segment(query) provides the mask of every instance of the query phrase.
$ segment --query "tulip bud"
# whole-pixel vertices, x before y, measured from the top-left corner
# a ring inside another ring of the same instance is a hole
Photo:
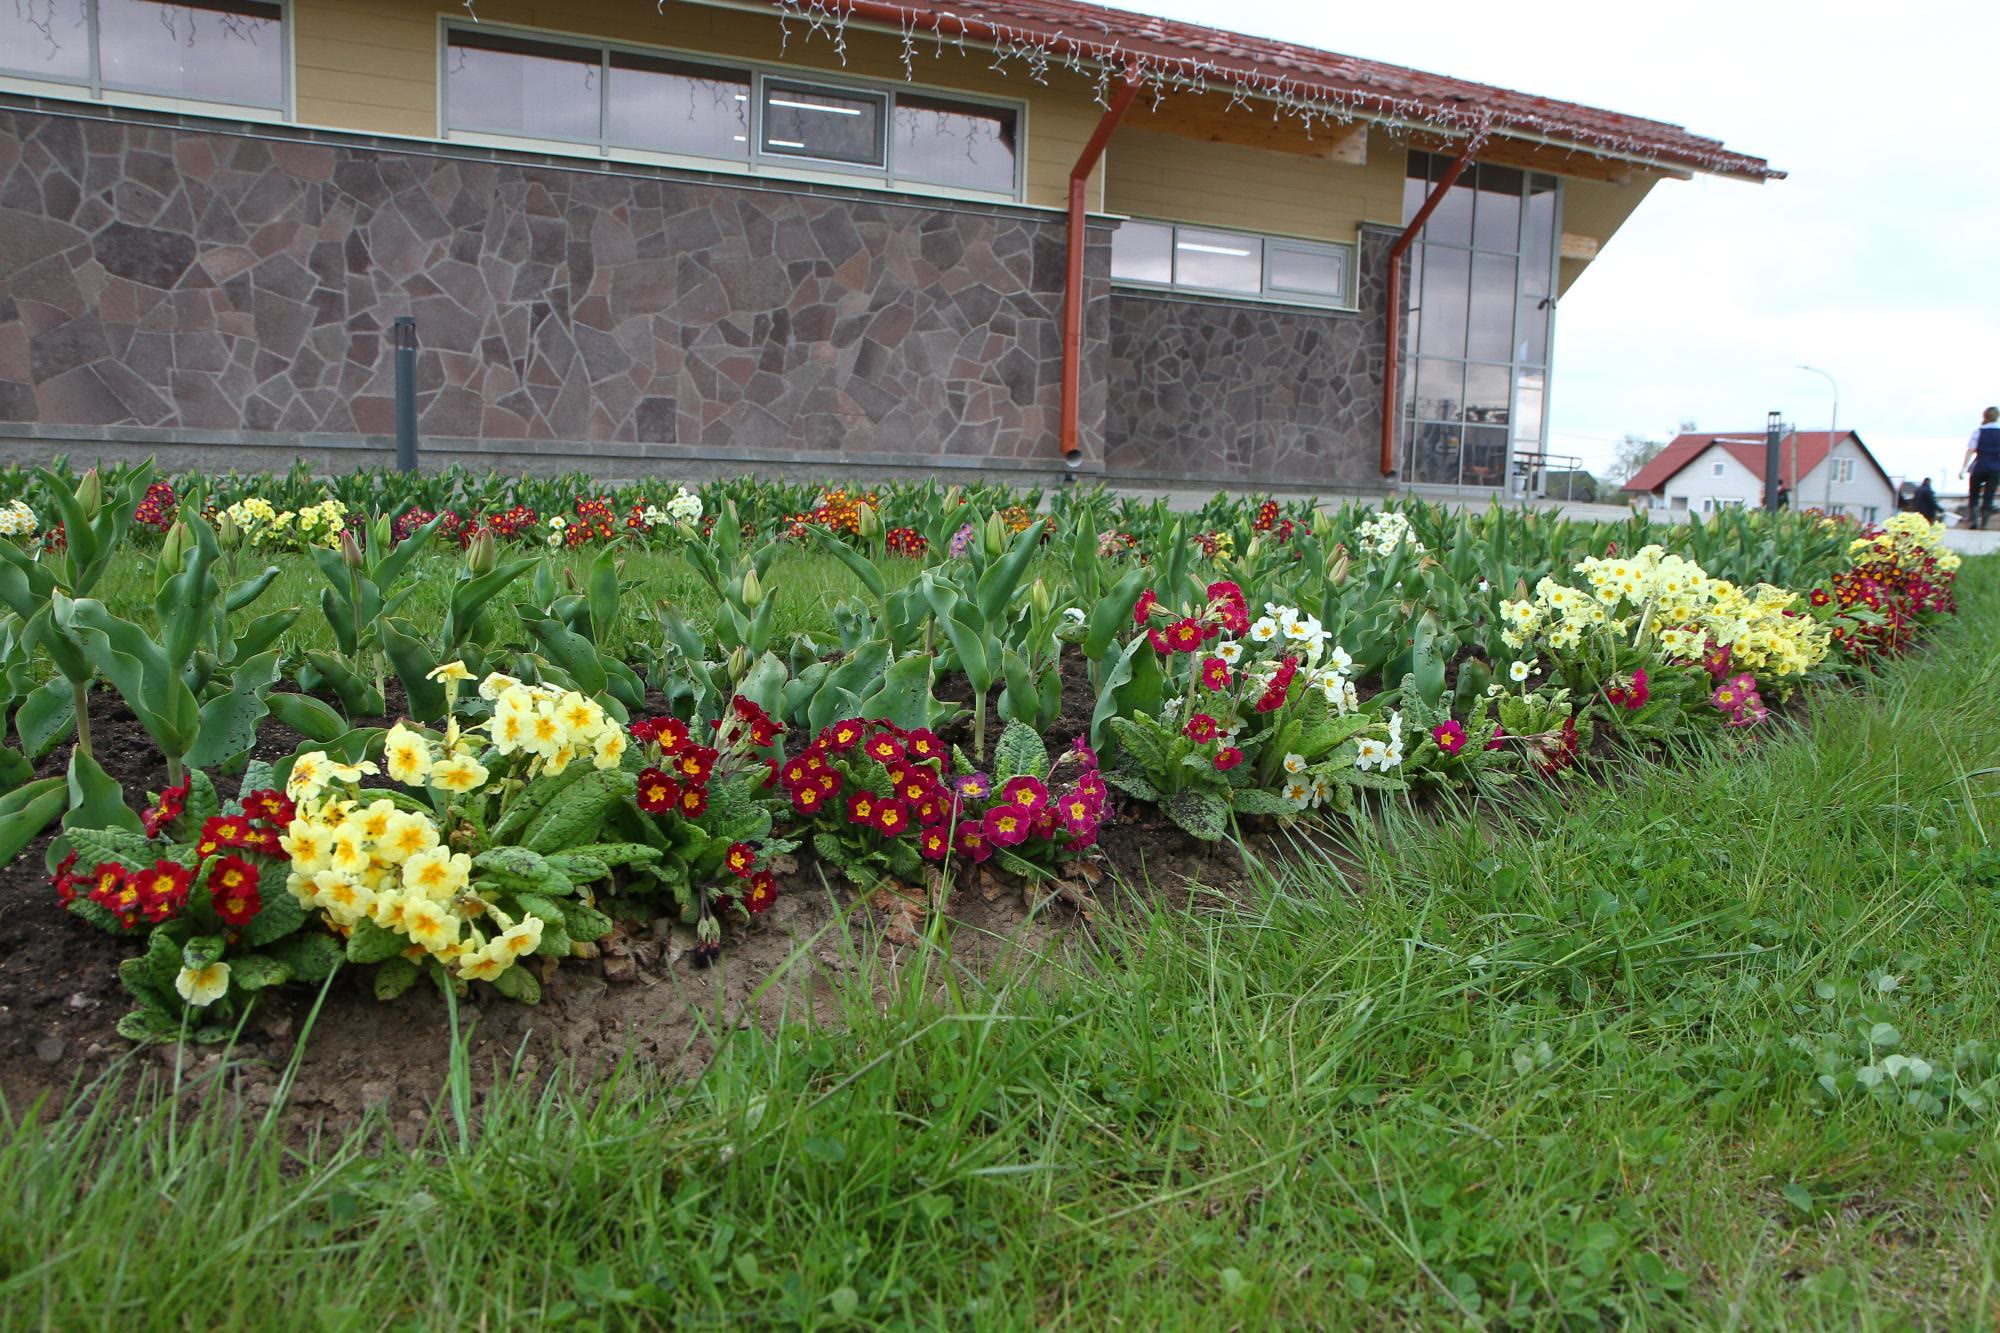
[[[959,507],[963,502],[963,488],[959,485],[954,484],[947,489],[943,497],[943,506],[947,511]]]
[[[235,550],[243,543],[243,533],[241,527],[230,513],[224,511],[218,518],[216,529],[218,543],[222,550]]]
[[[742,680],[747,674],[751,665],[751,658],[747,649],[739,644],[730,654],[725,665],[729,678],[733,682]]]
[[[1336,548],[1335,553],[1329,561],[1327,568],[1327,580],[1336,587],[1344,584],[1349,570],[1350,558],[1344,548]]]
[[[863,538],[871,541],[881,536],[883,532],[883,525],[878,512],[875,506],[864,502],[857,506],[857,527],[859,535]]]
[[[159,582],[163,585],[169,579],[180,574],[190,539],[190,534],[184,522],[177,519],[166,534],[156,567]]]
[[[1313,515],[1312,524],[1312,533],[1323,543],[1329,541],[1334,537],[1335,529],[1331,516],[1324,511],[1316,508]]]
[[[497,565],[497,545],[491,530],[482,527],[472,538],[466,549],[465,558],[469,573],[475,577],[490,573]]]
[[[743,578],[741,594],[744,605],[754,610],[762,604],[766,595],[756,570],[752,568],[747,570]]]
[[[1053,607],[1052,595],[1042,579],[1037,578],[1031,587],[1029,595],[1030,603],[1038,619],[1046,619]]]
[[[1262,541],[1261,536],[1253,536],[1247,546],[1245,552],[1245,561],[1254,563],[1258,558],[1262,550]]]
[[[98,470],[93,467],[84,474],[77,487],[75,497],[86,521],[95,519],[102,508],[102,481]]]
[[[364,559],[362,551],[351,530],[343,530],[340,536],[338,548],[342,562],[351,570],[357,570],[363,567]]]
[[[1001,515],[997,512],[989,516],[982,533],[982,547],[988,558],[997,558],[1006,550],[1008,531]]]

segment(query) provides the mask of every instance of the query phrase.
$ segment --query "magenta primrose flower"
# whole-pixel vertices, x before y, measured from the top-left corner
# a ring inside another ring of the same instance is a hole
[[[1432,737],[1439,750],[1448,756],[1457,756],[1464,748],[1467,743],[1467,734],[1463,726],[1455,720],[1450,720],[1433,728]]]

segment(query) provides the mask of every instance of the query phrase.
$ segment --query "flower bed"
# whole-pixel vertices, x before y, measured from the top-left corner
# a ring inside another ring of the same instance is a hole
[[[678,923],[707,960],[810,872],[925,904],[970,874],[1082,901],[1108,841],[1155,820],[1202,844],[1240,839],[1266,827],[1368,819],[1375,803],[1451,788],[1488,796],[1632,748],[1705,733],[1751,744],[1777,705],[1816,681],[1910,647],[1951,602],[1956,559],[1911,515],[1864,534],[1815,516],[1732,515],[1704,528],[1572,524],[1518,511],[1469,516],[1427,506],[1329,511],[1221,501],[1185,519],[1094,491],[806,490],[755,483],[608,493],[534,483],[357,475],[334,494],[296,478],[159,480],[135,468],[111,476],[21,478],[0,520],[1,651],[14,730],[0,756],[0,851],[44,850],[50,904],[132,943],[122,979],[137,1005],[120,1029],[135,1039],[221,1038],[264,990],[356,969],[388,1000],[425,981],[454,998],[476,983],[531,1003],[558,966],[599,957],[658,922]],[[685,563],[715,610],[702,631],[665,606],[634,639],[623,607],[651,600],[621,562],[656,548]],[[158,754],[159,781],[102,759],[87,722],[105,692],[114,693]],[[802,561],[853,586],[814,634],[779,634],[773,615]],[[155,566],[144,610],[95,597],[109,571],[144,555]],[[275,554],[318,582],[316,607],[266,608],[283,566],[251,567]]]

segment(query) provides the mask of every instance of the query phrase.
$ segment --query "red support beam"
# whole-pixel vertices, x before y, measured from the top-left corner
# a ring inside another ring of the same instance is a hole
[[[1135,71],[1128,69],[1126,78],[1118,83],[1098,124],[1069,174],[1066,270],[1063,313],[1060,439],[1064,461],[1073,468],[1081,463],[1083,457],[1080,445],[1080,379],[1082,340],[1087,184],[1109,141],[1139,90]]]
[[[1386,311],[1386,336],[1380,453],[1380,473],[1385,477],[1394,476],[1397,470],[1395,446],[1399,404],[1398,381],[1401,353],[1404,258],[1428,220],[1488,138],[1488,130],[1482,126],[1467,141],[1398,239],[1394,242],[1388,256]]]

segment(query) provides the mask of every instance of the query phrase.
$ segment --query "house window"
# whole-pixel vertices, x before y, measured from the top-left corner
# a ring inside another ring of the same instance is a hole
[[[615,51],[611,54],[607,100],[607,136],[612,146],[658,152],[741,160],[749,157],[751,75],[747,72]]]
[[[1113,236],[1112,277],[1122,283],[1170,288],[1201,294],[1250,296],[1274,301],[1346,308],[1351,302],[1352,247],[1134,219],[1121,224]]]
[[[1010,110],[899,92],[896,96],[891,147],[898,178],[992,193],[1013,193],[1017,172],[1018,148],[1017,114]]]
[[[1835,481],[1841,483],[1850,483],[1855,479],[1856,469],[1856,459],[1835,459],[1833,476]]]
[[[446,66],[446,90],[453,128],[576,142],[598,141],[602,103],[603,53],[593,48],[517,38],[500,33],[452,31]]]
[[[963,101],[897,87],[799,79],[774,71],[591,42],[448,24],[443,119],[447,137],[473,135],[589,146],[599,156],[658,154],[741,171],[838,172],[889,185],[1010,200],[1020,199],[1021,111],[1015,107]]]
[[[285,8],[273,0],[40,0],[0,7],[0,72],[41,80],[89,86],[91,97],[131,93],[194,101],[282,110],[286,101]]]
[[[1719,478],[1725,475],[1725,464],[1719,460],[1712,463],[1712,476]]]
[[[768,153],[862,166],[883,166],[886,162],[884,123],[885,96],[766,81],[762,106],[763,129],[760,147]]]
[[[1876,523],[1879,511],[1878,506],[1870,505],[1862,507],[1862,518],[1865,524],[1872,525]]]

